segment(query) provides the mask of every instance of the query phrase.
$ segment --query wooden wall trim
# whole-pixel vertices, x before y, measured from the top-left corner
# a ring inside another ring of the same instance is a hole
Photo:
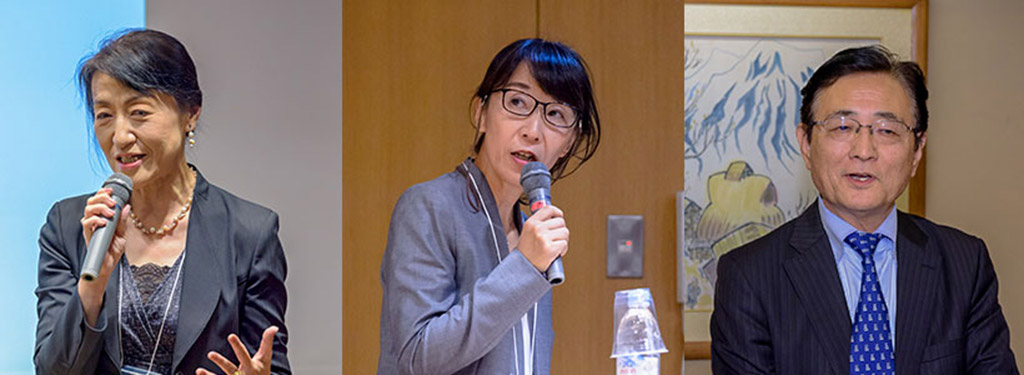
[[[743,5],[775,5],[798,6],[824,6],[847,7],[880,8],[912,8],[918,4],[921,0],[819,0],[697,0],[693,1],[686,1],[686,3],[732,4]]]
[[[711,341],[703,341],[701,342],[685,342],[684,347],[685,359],[689,360],[711,359]]]

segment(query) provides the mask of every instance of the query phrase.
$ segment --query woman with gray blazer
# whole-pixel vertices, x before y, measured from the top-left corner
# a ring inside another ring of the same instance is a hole
[[[542,207],[526,219],[518,207],[522,192],[519,180],[524,164],[540,161],[549,167],[554,180],[571,173],[594,154],[600,137],[600,126],[588,72],[580,55],[563,44],[540,39],[524,39],[509,44],[494,57],[472,101],[477,132],[472,156],[439,178],[409,188],[398,201],[391,217],[387,246],[381,268],[383,299],[381,318],[381,350],[377,374],[549,374],[554,335],[551,318],[551,285],[544,275],[554,260],[568,251],[569,232],[561,210],[553,206]]]

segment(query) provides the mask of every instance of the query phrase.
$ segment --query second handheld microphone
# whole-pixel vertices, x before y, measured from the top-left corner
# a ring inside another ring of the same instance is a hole
[[[521,185],[529,203],[530,209],[530,213],[532,214],[543,207],[551,204],[551,175],[546,166],[540,162],[530,162],[525,165],[522,170],[520,180]],[[553,285],[558,285],[564,282],[565,276],[561,258],[559,255],[549,266],[546,273],[547,280]]]

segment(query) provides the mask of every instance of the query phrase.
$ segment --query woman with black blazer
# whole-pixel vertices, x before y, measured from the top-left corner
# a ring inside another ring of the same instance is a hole
[[[113,170],[130,177],[134,185],[130,201],[123,207],[113,240],[107,250],[98,275],[91,281],[79,280],[86,249],[94,231],[113,217],[115,204],[107,187],[93,194],[64,199],[53,206],[41,231],[37,297],[38,322],[34,361],[38,374],[212,374],[207,368],[235,375],[289,374],[284,317],[287,298],[285,287],[286,262],[278,234],[278,218],[275,212],[235,196],[209,183],[185,157],[185,146],[193,147],[202,101],[194,64],[182,44],[171,36],[154,30],[135,30],[103,43],[102,48],[79,67],[78,78],[92,121],[96,142]]]

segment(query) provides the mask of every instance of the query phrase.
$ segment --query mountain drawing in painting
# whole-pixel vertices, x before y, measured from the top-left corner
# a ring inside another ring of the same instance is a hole
[[[684,268],[685,311],[710,311],[713,305],[713,292],[718,256],[757,238],[798,215],[816,199],[817,193],[805,168],[795,134],[802,98],[800,91],[816,68],[835,52],[848,47],[876,43],[868,40],[741,37],[718,36],[686,36],[684,62],[685,79],[684,146],[685,169],[684,204],[684,247],[682,263]]]

